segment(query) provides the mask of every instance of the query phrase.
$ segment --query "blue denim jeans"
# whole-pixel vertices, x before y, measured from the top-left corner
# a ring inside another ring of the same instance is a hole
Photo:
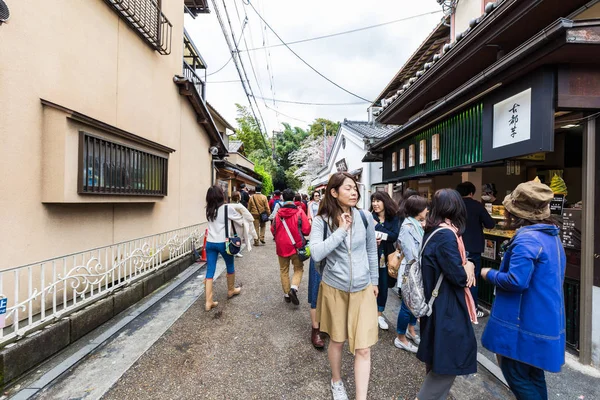
[[[475,274],[476,282],[478,282],[480,276],[481,270],[481,253],[469,253],[468,255],[468,259],[472,261],[474,263],[475,267]],[[478,305],[478,286],[471,286],[470,290],[476,306]]]
[[[318,296],[319,286],[321,282],[321,276],[316,269],[314,260],[311,257],[310,262],[309,270],[308,293],[308,301],[310,304],[311,309],[316,309]]]
[[[220,243],[208,242],[206,244],[207,270],[206,275],[206,279],[213,279],[216,269],[217,260],[220,253],[225,261],[228,274],[232,274],[235,272],[234,267],[234,257],[226,253],[225,248],[225,242]]]
[[[417,322],[417,318],[416,318],[405,304],[406,303],[402,300],[400,309],[398,314],[397,325],[397,334],[401,335],[405,335],[407,330],[408,325],[415,326]]]
[[[502,357],[500,364],[501,369],[505,378],[517,400],[547,400],[548,397],[544,371],[538,368],[507,357]]]

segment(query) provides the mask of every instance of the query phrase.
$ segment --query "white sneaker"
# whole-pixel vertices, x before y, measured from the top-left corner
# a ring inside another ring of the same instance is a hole
[[[240,253],[236,253],[238,254],[235,254],[235,257],[241,258],[244,256]]]
[[[406,345],[397,338],[395,338],[394,343],[394,344],[397,348],[405,350],[412,353],[417,353],[418,348],[413,344],[409,341]]]
[[[412,340],[417,346],[419,345],[421,341],[420,336],[416,334],[414,336],[409,332],[411,331],[407,331],[405,335],[407,339]]]
[[[335,383],[331,380],[331,388],[333,399],[334,400],[348,400],[348,397],[344,387],[343,381],[339,380],[341,381]]]
[[[379,316],[378,319],[378,324],[380,329],[384,330],[388,330],[389,328],[389,327],[383,316]]]

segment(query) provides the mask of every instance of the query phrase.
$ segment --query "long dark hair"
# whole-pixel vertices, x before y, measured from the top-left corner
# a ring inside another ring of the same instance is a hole
[[[213,221],[217,218],[218,212],[219,207],[225,203],[225,196],[223,191],[220,186],[214,185],[209,188],[206,195],[206,216],[209,221]]]
[[[333,174],[329,179],[326,190],[319,206],[318,215],[325,219],[325,217],[329,218],[332,230],[339,227],[338,218],[344,213],[337,199],[332,196],[331,191],[334,189],[339,192],[339,189],[347,178],[351,179],[356,186],[358,198],[359,202],[361,197],[358,190],[358,186],[354,177],[346,172],[339,172]]]
[[[383,191],[375,191],[371,196],[371,203],[375,200],[379,200],[379,201],[383,202],[385,215],[385,220],[391,220],[397,215],[398,211],[398,207],[394,200],[390,197],[388,193]],[[373,213],[372,204],[369,210]]]
[[[319,194],[319,195],[321,194],[317,191],[314,191],[311,195],[311,196],[310,200],[313,201],[315,201],[315,194]]]
[[[461,196],[456,190],[450,189],[440,189],[434,194],[426,226],[426,233],[436,228],[447,220],[450,220],[453,225],[458,229],[458,234],[461,235],[464,233],[466,226],[466,222],[467,216],[465,204]]]

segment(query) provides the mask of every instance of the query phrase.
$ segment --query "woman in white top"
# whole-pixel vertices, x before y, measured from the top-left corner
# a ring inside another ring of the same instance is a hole
[[[320,202],[320,198],[321,196],[319,192],[318,191],[314,191],[311,196],[311,200],[308,204],[307,209],[308,207],[307,214],[308,218],[311,223],[315,216],[317,216]]]
[[[236,230],[239,235],[242,239],[245,246],[250,252],[252,248],[251,245],[251,240],[258,241],[258,236],[254,224],[254,218],[247,208],[242,204],[240,203],[241,199],[241,193],[237,191],[234,191],[231,196],[231,200],[230,207],[234,208],[237,212],[241,214],[243,218],[243,232],[238,230],[237,231],[238,227],[236,225]],[[235,257],[242,257],[241,251]]]
[[[234,256],[227,254],[226,249],[225,250],[226,240],[225,224],[228,224],[229,235],[232,235],[233,231],[231,228],[230,220],[242,227],[243,221],[243,217],[232,207],[225,204],[225,197],[223,191],[220,187],[215,185],[208,189],[206,197],[206,215],[208,222],[208,234],[206,246],[207,266],[205,285],[205,291],[206,297],[205,310],[209,311],[219,304],[213,301],[213,279],[216,269],[218,255],[221,254],[225,261],[227,270],[228,299],[240,293],[241,289],[235,287]],[[226,222],[225,213],[226,207],[228,220]]]

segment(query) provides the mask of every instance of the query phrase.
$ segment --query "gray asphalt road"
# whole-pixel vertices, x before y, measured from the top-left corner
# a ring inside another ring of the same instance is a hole
[[[279,276],[279,270],[273,239],[268,234],[267,244],[245,253],[242,259],[236,259],[237,280],[243,285],[242,295],[230,300],[226,299],[226,283],[224,275],[215,280],[217,308],[209,312],[204,312],[204,296],[194,303],[135,363],[104,396],[103,399],[228,399],[330,399],[330,374],[326,351],[315,350],[310,343],[310,320],[307,299],[308,262],[299,294],[302,303],[298,307],[284,302]],[[389,331],[380,331],[379,341],[372,349],[372,369],[369,392],[369,399],[414,399],[424,378],[425,368],[413,355],[395,348],[393,343],[397,313],[400,303],[396,294],[390,290],[386,312],[390,327]],[[458,378],[451,392],[451,399],[466,400],[502,400],[514,398],[506,388],[480,365],[478,374]],[[350,398],[354,398],[353,358],[346,348],[343,358],[343,378]]]
[[[218,308],[205,313],[203,297],[198,301],[147,351],[103,398],[112,399],[330,399],[329,381],[330,375],[326,352],[315,350],[310,343],[310,321],[307,297],[308,262],[299,294],[302,303],[297,307],[284,302],[280,282],[274,242],[269,238],[266,245],[256,248],[241,259],[236,259],[237,280],[244,285],[242,294],[231,300],[226,300],[226,283],[223,275],[215,281]],[[372,370],[369,399],[413,399],[423,379],[424,367],[414,356],[393,347],[394,330],[386,332],[380,331],[380,340],[372,350]],[[343,360],[343,378],[351,398],[354,394],[353,357],[346,350]]]

